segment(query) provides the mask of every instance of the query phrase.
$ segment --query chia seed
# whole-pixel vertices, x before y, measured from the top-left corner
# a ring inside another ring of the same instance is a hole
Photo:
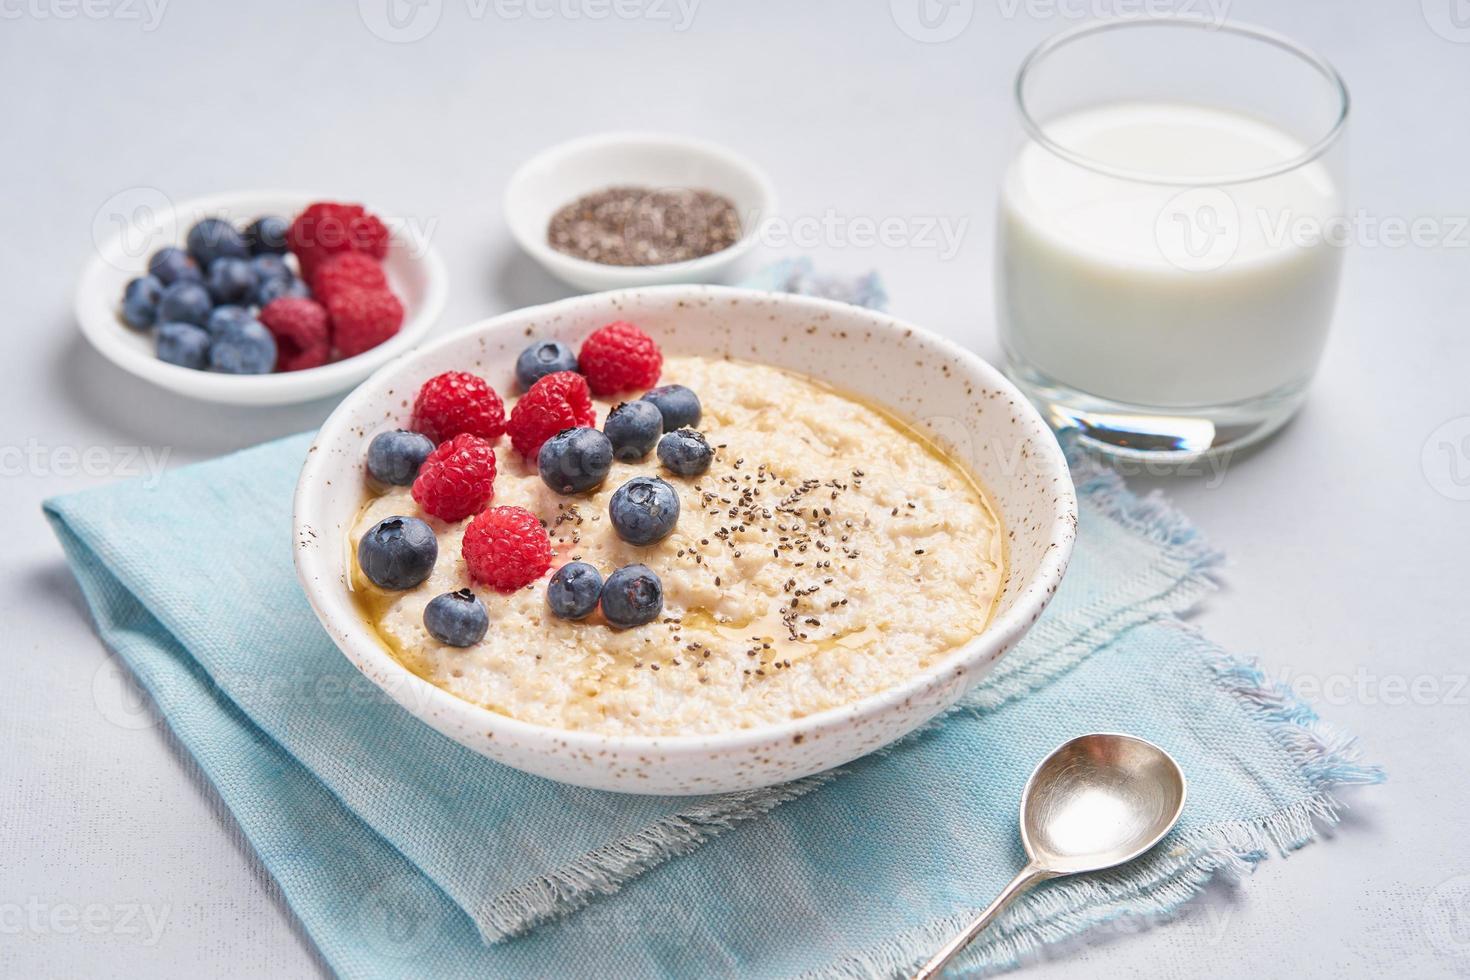
[[[733,203],[725,196],[701,189],[658,190],[621,185],[586,195],[556,211],[548,225],[547,242],[553,249],[588,261],[617,266],[650,266],[686,261],[724,250],[739,241],[742,224]]]

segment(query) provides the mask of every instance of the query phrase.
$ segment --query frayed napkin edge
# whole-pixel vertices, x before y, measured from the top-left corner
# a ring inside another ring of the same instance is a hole
[[[1344,805],[1336,792],[1347,786],[1380,784],[1387,776],[1380,766],[1363,762],[1356,738],[1321,720],[1312,707],[1284,683],[1271,681],[1255,659],[1235,657],[1187,626],[1177,624],[1192,636],[1204,667],[1218,686],[1238,701],[1248,718],[1264,729],[1311,789],[1309,797],[1254,819],[1223,822],[1171,835],[1153,852],[1136,863],[1110,872],[1057,881],[1025,897],[993,926],[994,934],[967,953],[967,961],[951,967],[953,976],[979,976],[1014,969],[1049,945],[1111,923],[1131,923],[1142,926],[1167,921],[1219,874],[1238,882],[1274,852],[1283,857],[1319,839],[1325,830],[1338,823]],[[804,980],[828,980],[908,975],[965,926],[979,909],[954,914],[894,937],[873,948],[803,975]]]
[[[726,794],[711,802],[655,821],[630,835],[589,850],[570,863],[497,896],[470,915],[487,945],[503,942],[578,911],[599,897],[613,894],[641,874],[669,860],[688,853],[740,823],[762,816],[781,804],[799,798],[842,775],[843,769],[835,769],[791,782],[738,794]]]

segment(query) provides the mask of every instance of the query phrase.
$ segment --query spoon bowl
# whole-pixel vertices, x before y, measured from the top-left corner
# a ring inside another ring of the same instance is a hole
[[[914,980],[933,978],[1021,894],[1039,883],[1052,878],[1107,869],[1135,859],[1157,844],[1177,822],[1186,798],[1186,779],[1174,759],[1164,750],[1143,739],[1123,734],[1095,733],[1071,739],[1052,752],[1034,770],[1021,796],[1020,834],[1029,862],[996,899],[915,974]]]
[[[1072,739],[1043,760],[1029,780],[1022,797],[1021,838],[1031,861],[1061,875],[1095,871],[1130,861],[1155,845],[1177,821],[1186,797],[1185,778],[1169,754],[1146,740],[1126,735],[1097,733]]]

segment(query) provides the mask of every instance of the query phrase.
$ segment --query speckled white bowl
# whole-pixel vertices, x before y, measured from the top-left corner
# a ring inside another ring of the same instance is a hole
[[[972,353],[890,316],[826,300],[709,286],[665,286],[588,295],[498,316],[460,331],[383,368],[347,397],[322,427],[300,476],[293,508],[297,574],[318,617],[349,660],[407,710],[446,735],[498,761],[555,780],[607,790],[639,793],[698,794],[756,788],[824,771],[875,750],[924,724],[974,686],[1037,619],[1056,590],[1069,558],[1076,530],[1076,500],[1063,455],[1043,420],[1004,376]],[[653,335],[667,352],[732,357],[763,362],[814,376],[877,402],[918,425],[971,467],[993,496],[1008,536],[1009,576],[992,626],[930,669],[862,701],[782,724],[712,736],[626,737],[554,729],[525,723],[466,702],[415,676],[396,661],[357,611],[348,588],[351,556],[347,533],[366,497],[363,460],[367,440],[379,430],[406,424],[413,395],[424,380],[447,369],[473,370],[501,389],[510,389],[514,359],[530,338],[557,338],[576,345],[591,330],[613,319],[632,320]]]

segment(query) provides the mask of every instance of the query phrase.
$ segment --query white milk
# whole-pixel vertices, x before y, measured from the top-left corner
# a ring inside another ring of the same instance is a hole
[[[1121,170],[1163,175],[1199,186],[1158,184],[1106,175],[1067,160],[1032,141],[1022,148],[1004,180],[998,223],[998,297],[1003,340],[1012,356],[1064,385],[1095,396],[1134,405],[1176,408],[1223,405],[1248,400],[1306,383],[1315,369],[1332,316],[1342,249],[1331,241],[1343,204],[1328,168],[1320,159],[1275,177],[1244,183],[1216,183],[1221,175],[1244,174],[1278,165],[1306,151],[1302,143],[1278,128],[1243,115],[1189,104],[1118,103],[1076,113],[1047,124],[1047,136],[1075,153]]]

